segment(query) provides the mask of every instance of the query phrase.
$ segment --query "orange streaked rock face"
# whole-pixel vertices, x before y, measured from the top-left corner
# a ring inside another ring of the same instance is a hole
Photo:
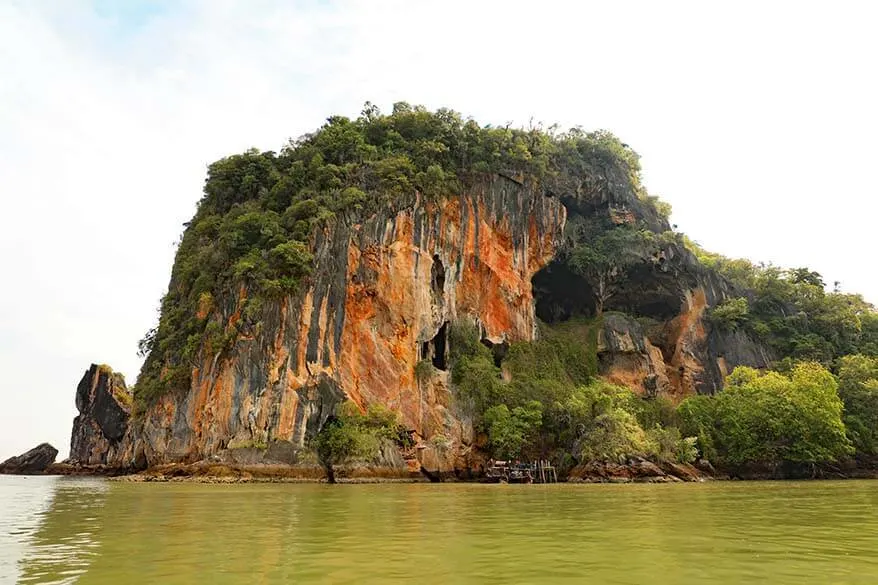
[[[717,331],[711,332],[705,321],[705,312],[710,305],[707,292],[703,286],[680,290],[680,312],[665,322],[657,322],[652,332],[645,331],[634,317],[616,313],[605,316],[598,340],[598,350],[601,366],[601,376],[609,382],[627,387],[642,396],[664,395],[677,402],[695,394],[715,391],[720,388],[712,385],[718,377],[720,382],[730,372],[726,357],[710,346],[710,334],[714,334],[714,345],[721,349],[733,349],[738,346],[753,348],[758,347],[747,340],[717,340]],[[769,361],[768,356],[738,356],[732,358],[735,363],[763,365]],[[706,371],[712,363],[716,364],[716,373]]]
[[[699,358],[699,348],[707,339],[703,318],[707,305],[704,289],[698,288],[692,291],[687,292],[683,309],[680,314],[668,324],[668,336],[671,341],[670,347],[672,351],[667,368],[667,373],[673,393],[676,397],[681,399],[697,393],[697,382],[701,376],[703,367]]]
[[[456,446],[439,454],[439,465],[454,466],[462,444],[472,441],[471,425],[453,408],[446,370],[448,324],[464,316],[478,322],[486,337],[494,341],[532,339],[536,330],[530,277],[550,261],[560,240],[567,213],[557,199],[549,198],[508,179],[499,177],[471,193],[437,202],[420,202],[392,215],[377,214],[360,224],[339,224],[315,238],[315,269],[308,289],[298,297],[284,299],[267,309],[259,333],[241,335],[232,352],[221,355],[202,355],[193,370],[193,382],[186,395],[163,397],[145,413],[128,446],[127,457],[143,453],[150,462],[205,459],[237,445],[265,445],[281,441],[300,447],[339,402],[348,398],[364,408],[378,402],[398,412],[404,424],[426,445],[436,435]],[[436,366],[429,380],[416,380],[414,367],[422,359],[431,359]],[[246,292],[241,289],[235,309],[221,318],[225,329],[239,320]]]

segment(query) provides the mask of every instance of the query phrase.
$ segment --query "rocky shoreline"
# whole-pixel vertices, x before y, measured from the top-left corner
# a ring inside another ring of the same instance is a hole
[[[324,468],[314,463],[285,464],[281,463],[247,463],[216,460],[187,463],[165,463],[141,469],[120,467],[99,463],[82,463],[74,460],[54,461],[58,451],[46,442],[24,453],[0,463],[0,474],[104,477],[115,481],[136,482],[253,483],[326,483]],[[656,461],[640,457],[630,457],[621,462],[594,461],[575,466],[561,481],[568,483],[672,483],[741,480],[878,479],[878,460],[850,460],[842,463],[822,466],[786,464],[775,466],[750,466],[718,470],[705,460],[690,464]],[[417,483],[464,482],[475,483],[484,481],[484,476],[477,471],[436,473],[410,467],[391,467],[360,462],[340,466],[335,470],[339,483]]]
[[[0,474],[92,476],[130,482],[273,483],[325,482],[325,470],[314,461],[302,457],[289,447],[286,451],[278,448],[279,443],[262,448],[242,445],[197,461],[148,463],[144,458],[135,458],[129,466],[121,466],[109,455],[118,449],[120,436],[124,435],[130,415],[126,398],[128,392],[122,380],[106,367],[93,365],[85,374],[77,389],[77,404],[79,415],[74,422],[69,459],[56,464],[57,449],[46,443],[0,463]],[[561,480],[571,483],[675,483],[717,480],[839,479],[852,478],[878,478],[878,460],[857,459],[831,465],[805,465],[747,466],[731,469],[716,469],[704,460],[691,465],[657,461],[635,456],[618,462],[594,461],[578,465],[564,474]],[[442,460],[433,458],[403,458],[393,448],[370,463],[361,461],[339,466],[336,473],[339,481],[345,483],[479,482],[485,480],[476,461],[467,467],[449,466],[442,473]]]
[[[0,464],[0,474],[99,477],[121,482],[144,483],[180,482],[222,484],[245,483],[326,483],[324,470],[316,465],[253,464],[241,465],[213,462],[171,463],[154,466],[144,470],[125,469],[100,464],[88,465],[49,461],[57,452],[47,443],[11,459]],[[623,463],[605,462],[590,462],[573,468],[562,483],[605,483],[614,484],[637,483],[684,483],[688,482],[826,479],[878,479],[878,467],[872,462],[849,462],[843,465],[815,467],[752,467],[718,471],[705,461],[693,465],[651,461],[643,458],[631,458]],[[462,476],[449,472],[441,476],[378,466],[348,465],[337,469],[338,483],[355,484],[398,483],[477,483],[485,481],[479,473]]]

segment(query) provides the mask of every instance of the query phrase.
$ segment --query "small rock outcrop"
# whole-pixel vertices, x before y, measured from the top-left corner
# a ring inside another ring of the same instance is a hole
[[[692,465],[664,462],[659,464],[640,457],[630,457],[623,461],[618,462],[606,461],[591,461],[576,467],[570,472],[569,481],[575,483],[647,483],[692,482],[701,481],[710,476]]]
[[[131,414],[132,394],[127,388],[123,376],[114,372],[108,366],[92,364],[78,385],[76,395],[76,405],[79,415],[74,419],[71,439],[70,456],[70,463],[85,465],[102,465],[112,461],[129,427],[129,419]]]
[[[628,315],[616,313],[606,313],[603,319],[603,324],[598,336],[598,357],[601,374],[609,381],[627,386],[646,396],[674,393],[667,372],[670,366],[666,362],[661,348],[653,344],[643,326],[635,318]]]
[[[55,460],[58,450],[48,443],[42,443],[34,448],[18,456],[12,457],[0,464],[0,473],[7,474],[36,474],[44,472]]]

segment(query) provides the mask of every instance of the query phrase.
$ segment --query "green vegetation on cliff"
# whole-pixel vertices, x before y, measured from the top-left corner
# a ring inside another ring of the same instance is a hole
[[[733,260],[706,252],[689,242],[702,264],[728,278],[742,293],[741,297],[728,300],[712,309],[710,317],[714,324],[723,329],[743,330],[775,351],[779,359],[818,361],[828,367],[835,367],[837,358],[856,353],[878,356],[878,312],[859,295],[836,292],[827,292],[821,275],[806,268],[786,270],[770,265],[757,265],[742,259]]]
[[[673,409],[663,400],[641,400],[629,389],[604,382],[597,378],[597,330],[601,323],[598,319],[569,321],[555,326],[543,326],[539,341],[514,343],[502,363],[505,381],[489,349],[481,343],[475,326],[466,322],[455,323],[451,331],[452,380],[460,406],[474,418],[477,428],[485,434],[491,454],[500,459],[552,459],[565,472],[577,464],[593,460],[622,462],[631,457],[646,457],[664,461],[688,462],[694,459],[693,440],[682,437],[673,423]]]
[[[799,363],[787,376],[777,372],[760,372],[751,368],[739,367],[728,378],[726,388],[715,396],[697,396],[682,402],[679,410],[683,432],[697,436],[702,451],[710,460],[729,466],[754,465],[811,464],[837,461],[854,452],[842,419],[843,405],[838,393],[838,384],[834,376],[818,363]]]
[[[785,466],[810,466],[842,461],[855,454],[871,457],[878,453],[878,359],[858,355],[842,358],[838,377],[817,362],[799,362],[786,373],[739,367],[728,377],[725,389],[714,396],[694,396],[676,406],[665,398],[637,397],[630,389],[609,384],[594,377],[595,371],[581,368],[583,355],[595,355],[595,346],[588,341],[595,322],[563,323],[567,335],[560,346],[558,332],[544,326],[543,340],[513,344],[501,369],[493,363],[490,350],[479,342],[475,326],[456,323],[451,340],[452,374],[460,406],[473,416],[477,426],[487,439],[487,450],[497,458],[551,459],[564,471],[582,463],[594,461],[623,462],[633,457],[644,457],[659,462],[690,463],[701,457],[730,471],[752,469],[774,472]]]
[[[667,229],[668,207],[645,193],[637,154],[609,133],[482,126],[446,108],[433,112],[399,102],[387,116],[368,104],[358,119],[332,116],[319,130],[291,142],[279,152],[251,150],[210,164],[203,196],[180,241],[167,294],[162,298],[159,324],[140,341],[146,359],[134,391],[137,408],[171,391],[189,389],[193,367],[234,348],[241,337],[258,338],[270,301],[299,294],[314,270],[314,236],[337,225],[357,223],[374,213],[413,205],[417,197],[432,199],[462,194],[493,172],[560,198],[569,211],[563,244],[553,263],[577,305],[541,330],[538,341],[512,344],[499,366],[491,349],[483,345],[475,328],[459,322],[450,330],[451,377],[459,407],[470,413],[496,457],[553,458],[563,469],[590,460],[618,460],[638,456],[685,463],[700,455],[727,466],[813,464],[878,455],[878,314],[861,296],[827,291],[820,275],[807,269],[784,270],[711,254]],[[721,275],[724,300],[708,310],[708,329],[713,333],[756,340],[775,359],[774,372],[734,371],[725,390],[712,397],[692,397],[677,408],[660,398],[638,399],[631,390],[598,380],[597,334],[604,311],[628,310],[632,273],[663,270],[661,262],[675,255],[700,274]],[[342,412],[313,443],[324,461],[341,461],[358,454],[377,427]],[[419,381],[431,376],[431,367],[427,361],[416,368]]]
[[[878,457],[878,358],[859,355],[852,355],[840,358],[838,376],[840,396],[844,404],[844,420],[848,435],[858,454],[867,458]]]
[[[320,464],[324,469],[329,483],[336,483],[336,467],[356,459],[369,460],[376,458],[380,454],[382,443],[393,442],[400,444],[407,440],[396,414],[379,405],[370,405],[364,414],[353,402],[345,402],[340,407],[337,415],[330,418],[310,441],[310,447],[315,453]]]
[[[315,230],[335,222],[356,222],[378,209],[395,209],[411,203],[416,193],[429,198],[459,194],[487,173],[496,172],[542,184],[547,191],[581,193],[597,187],[589,182],[594,177],[623,177],[627,188],[658,216],[657,200],[647,198],[640,185],[638,155],[608,132],[566,131],[483,126],[446,108],[432,112],[400,102],[385,116],[369,103],[356,120],[334,115],[317,131],[291,142],[278,153],[250,151],[222,159],[210,165],[202,199],[180,242],[168,291],[161,303],[159,325],[141,340],[140,350],[146,359],[134,392],[139,402],[147,402],[171,390],[188,388],[193,365],[200,352],[218,353],[232,348],[241,333],[257,333],[264,300],[297,292],[312,270],[311,239]],[[248,301],[241,319],[230,326],[218,313],[234,301],[243,287]]]
[[[607,303],[626,285],[629,270],[643,263],[648,259],[659,253],[663,248],[677,242],[677,235],[669,231],[657,234],[642,226],[624,224],[617,226],[604,219],[600,221],[584,221],[574,218],[570,223],[574,225],[566,231],[570,234],[571,240],[566,257],[566,263],[574,273],[582,277],[592,287],[596,313],[601,315]]]

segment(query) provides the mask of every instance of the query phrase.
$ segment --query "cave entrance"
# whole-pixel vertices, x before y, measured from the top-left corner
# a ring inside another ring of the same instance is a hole
[[[420,359],[425,360],[429,359],[434,367],[445,372],[447,368],[447,329],[448,323],[444,322],[437,333],[431,340],[423,342],[420,349]]]
[[[566,321],[573,317],[579,316],[592,317],[596,315],[596,307],[595,296],[592,288],[586,280],[572,271],[563,261],[553,260],[547,266],[536,273],[532,279],[532,287],[535,303],[536,316],[545,323],[554,323]]]
[[[660,321],[666,321],[681,313],[684,295],[681,291],[681,277],[676,274],[652,270],[648,265],[638,265],[629,270],[624,287],[605,305],[606,310],[620,311],[632,315],[647,317]],[[696,286],[692,284],[683,286]]]
[[[434,367],[440,370],[446,370],[446,349],[447,341],[446,337],[447,333],[447,323],[443,323],[436,335],[432,340],[433,350],[432,362]]]

